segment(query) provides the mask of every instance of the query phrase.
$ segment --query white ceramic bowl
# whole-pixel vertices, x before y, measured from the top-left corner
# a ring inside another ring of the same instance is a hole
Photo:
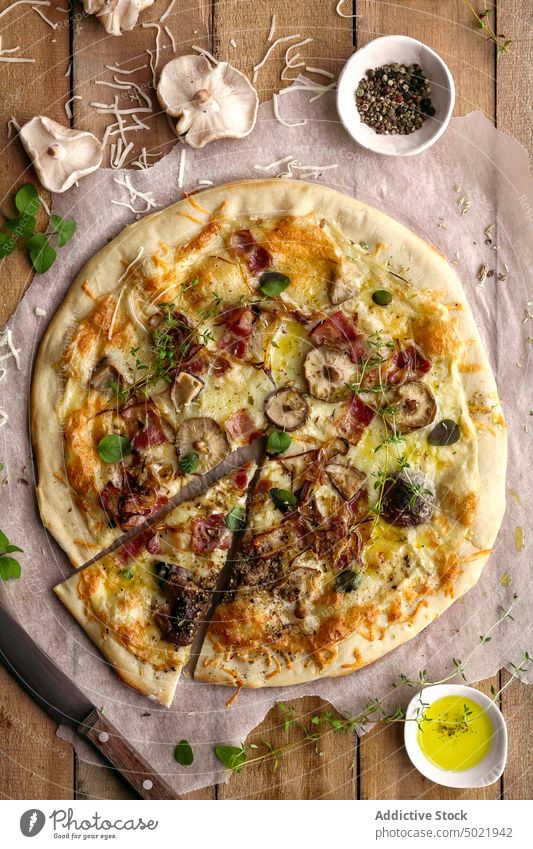
[[[469,769],[459,771],[443,770],[431,762],[421,750],[418,740],[418,726],[416,721],[405,721],[404,738],[406,750],[413,765],[426,777],[437,784],[458,788],[470,788],[490,785],[499,779],[505,768],[507,757],[507,730],[503,715],[490,698],[476,689],[464,685],[447,684],[430,686],[419,692],[409,703],[406,713],[406,720],[416,720],[421,696],[424,704],[431,704],[438,699],[449,696],[456,696],[468,698],[474,701],[487,711],[493,727],[492,745],[486,756],[477,764]]]
[[[356,142],[368,149],[383,155],[404,156],[417,154],[431,146],[444,133],[452,114],[455,101],[455,87],[449,68],[436,52],[418,40],[403,35],[393,35],[377,38],[355,52],[345,65],[339,78],[337,90],[337,109],[344,127]],[[355,94],[358,84],[367,71],[389,63],[410,64],[419,64],[429,80],[432,88],[432,102],[435,109],[435,115],[426,119],[421,128],[408,135],[391,135],[379,134],[361,121],[356,105]]]

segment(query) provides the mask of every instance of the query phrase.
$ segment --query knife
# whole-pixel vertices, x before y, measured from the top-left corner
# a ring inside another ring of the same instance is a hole
[[[58,724],[67,724],[92,743],[143,799],[177,799],[176,794],[158,773],[135,749],[69,678],[58,668],[47,654],[40,649],[27,633],[6,610],[0,607],[0,661],[30,695]]]

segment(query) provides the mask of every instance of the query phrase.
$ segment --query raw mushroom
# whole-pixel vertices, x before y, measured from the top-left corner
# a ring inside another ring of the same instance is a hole
[[[400,433],[406,433],[426,426],[432,423],[436,417],[437,409],[435,397],[427,385],[421,381],[413,380],[403,384],[396,389],[392,398],[387,399],[388,406],[383,412],[383,417],[394,430]]]
[[[265,400],[265,405],[264,410],[266,418],[274,425],[288,432],[293,431],[302,426],[307,419],[309,413],[308,406],[302,394],[294,386],[288,386],[271,393]]]
[[[304,372],[311,395],[319,400],[328,401],[336,401],[346,398],[350,393],[349,384],[354,382],[359,370],[346,353],[325,346],[321,346],[310,351],[307,356],[304,363]]]
[[[129,31],[133,29],[136,24],[141,11],[153,5],[156,0],[83,0],[84,9],[87,14],[92,14],[98,18],[107,32],[112,35],[120,36],[123,31]]]
[[[98,169],[102,160],[102,147],[98,139],[90,132],[70,129],[45,116],[35,116],[20,129],[20,137],[23,145],[34,166],[40,181],[44,188],[57,193],[64,192],[80,179]]]
[[[256,122],[258,103],[257,93],[245,76],[226,62],[219,62],[214,68],[203,55],[187,55],[172,60],[162,69],[157,91],[159,101],[168,114],[177,118],[176,129],[177,136],[185,134],[186,143],[195,148],[201,148],[211,141],[222,138],[242,138],[251,132]]]
[[[361,281],[360,271],[355,264],[351,262],[342,262],[330,283],[329,288],[329,296],[330,300],[333,305],[338,305],[355,296]]]
[[[178,410],[191,403],[200,393],[204,386],[204,382],[199,378],[194,375],[187,372],[180,372],[175,378],[170,393],[171,399],[173,403]]]
[[[192,453],[199,454],[199,462],[195,472],[199,474],[204,474],[218,465],[228,454],[230,447],[225,433],[214,419],[207,417],[195,417],[187,420],[182,424],[176,437],[176,446],[180,460]]]
[[[345,466],[339,463],[330,463],[325,470],[332,484],[346,501],[353,499],[366,483],[366,476],[361,472],[351,466]]]

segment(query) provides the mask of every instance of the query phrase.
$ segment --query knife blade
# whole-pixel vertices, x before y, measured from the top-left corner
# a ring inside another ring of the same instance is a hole
[[[56,665],[48,655],[36,644],[22,627],[4,608],[0,607],[0,661],[26,691],[57,723],[67,724],[92,743],[143,799],[177,799],[176,795],[169,785],[83,693]]]

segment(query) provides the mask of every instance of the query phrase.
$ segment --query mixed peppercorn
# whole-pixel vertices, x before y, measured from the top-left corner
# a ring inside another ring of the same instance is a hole
[[[373,128],[377,134],[409,134],[420,128],[427,117],[435,115],[435,110],[431,102],[431,86],[419,64],[405,65],[394,63],[368,70],[365,77],[360,80],[356,92],[356,102],[361,121]]]

